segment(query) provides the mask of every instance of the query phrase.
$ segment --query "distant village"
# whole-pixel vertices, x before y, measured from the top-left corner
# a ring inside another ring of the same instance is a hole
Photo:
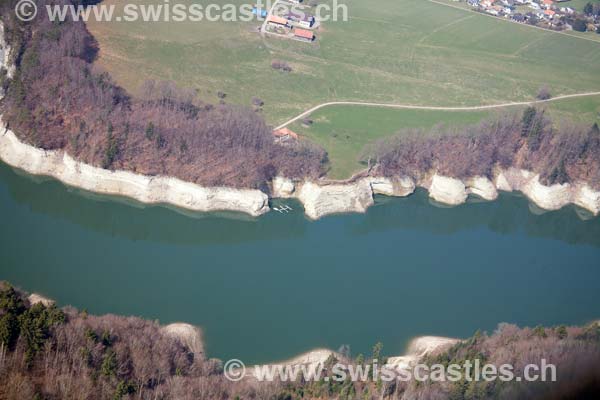
[[[477,11],[495,16],[509,19],[515,22],[528,24],[552,30],[573,30],[581,32],[590,31],[600,33],[600,3],[589,3],[585,8],[584,12],[580,12],[569,6],[569,0],[467,0],[467,3]]]

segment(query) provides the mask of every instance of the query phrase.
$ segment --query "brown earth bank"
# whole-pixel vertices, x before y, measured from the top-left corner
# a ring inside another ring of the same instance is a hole
[[[522,328],[509,324],[500,324],[493,333],[477,332],[473,337],[463,340],[429,337],[419,338],[412,343],[406,356],[389,358],[384,355],[382,343],[375,344],[372,355],[354,357],[326,350],[314,351],[293,359],[286,365],[309,364],[317,360],[326,366],[319,381],[261,382],[251,376],[236,382],[226,380],[221,360],[207,358],[202,350],[200,329],[181,323],[164,326],[138,318],[111,315],[95,316],[71,307],[58,308],[51,302],[39,301],[5,282],[0,282],[0,399],[20,399],[256,399],[486,399],[575,399],[592,398],[600,392],[600,325],[597,321],[581,327],[568,326]],[[454,382],[385,381],[374,379],[367,382],[333,381],[332,366],[338,362],[357,367],[372,364],[374,359],[384,364],[408,367],[417,362],[431,366],[436,365],[463,364],[468,361],[494,365],[512,364],[516,376],[521,376],[527,364],[541,364],[541,358],[556,366],[557,382],[512,382],[476,380],[464,377]]]

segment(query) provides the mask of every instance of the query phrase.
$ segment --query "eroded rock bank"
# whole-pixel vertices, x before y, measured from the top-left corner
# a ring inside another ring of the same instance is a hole
[[[505,170],[496,169],[493,180],[480,176],[463,180],[431,173],[417,182],[408,177],[380,177],[364,176],[348,182],[297,182],[281,177],[274,178],[272,185],[272,198],[296,198],[303,204],[307,217],[314,220],[333,214],[348,213],[363,213],[374,204],[374,195],[378,194],[403,198],[413,193],[416,187],[422,187],[428,190],[430,197],[437,202],[453,206],[464,204],[470,194],[491,201],[497,199],[499,191],[520,191],[536,205],[545,210],[557,210],[569,204],[574,204],[596,215],[600,214],[600,191],[596,191],[584,182],[546,186],[541,183],[539,175],[529,171],[510,168]],[[79,162],[61,150],[45,151],[22,142],[7,128],[0,118],[0,158],[8,164],[32,174],[50,176],[68,185],[96,193],[128,197],[147,204],[169,204],[196,212],[232,211],[259,216],[269,211],[269,197],[259,190],[218,187],[207,188],[172,177],[154,177],[141,175],[126,171],[110,171]]]
[[[4,25],[0,20],[0,69],[6,69],[8,78],[13,78],[15,71],[15,67],[10,64],[10,57],[11,49],[6,42],[4,36]],[[3,94],[0,88],[0,99]]]
[[[201,330],[197,327],[186,323],[172,323],[161,328],[161,330],[164,334],[177,340],[185,346],[189,348],[193,353],[198,354],[203,353],[204,349]]]
[[[412,368],[427,355],[438,354],[448,349],[461,341],[460,339],[432,336],[422,336],[414,339],[410,342],[406,354],[401,356],[387,358],[387,366],[394,368],[407,369]]]
[[[422,336],[412,340],[409,345],[406,354],[388,358],[386,366],[392,369],[401,369],[408,370],[412,368],[426,356],[433,354],[438,354],[448,349],[462,340],[459,339],[433,336]],[[352,363],[343,355],[330,349],[315,349],[285,361],[273,362],[268,364],[256,365],[245,370],[245,378],[256,378],[255,371],[264,371],[266,367],[273,366],[289,366],[293,367],[304,366],[304,370],[311,371],[316,371],[325,364],[333,356],[339,363]]]
[[[415,183],[408,178],[393,179],[376,177],[365,177],[350,182],[336,183],[294,182],[285,178],[278,177],[273,181],[273,198],[297,198],[303,205],[308,218],[315,220],[328,215],[344,213],[363,213],[374,204],[373,195],[378,194],[390,196],[402,197],[412,194],[415,189]]]
[[[20,141],[13,132],[7,129],[0,117],[0,158],[9,165],[35,175],[51,176],[70,186],[102,194],[125,196],[147,204],[171,204],[181,208],[199,212],[230,211],[241,212],[254,216],[259,216],[269,211],[268,196],[259,190],[218,187],[209,188],[170,177],[154,177],[141,175],[125,171],[110,171],[79,162],[63,151],[58,150],[48,151],[34,147]]]
[[[363,177],[350,182],[342,183],[319,184],[312,182],[296,182],[280,177],[273,182],[273,197],[282,198],[296,198],[303,203],[307,216],[312,219],[318,219],[328,215],[342,213],[364,213],[374,202],[372,197],[376,194],[398,197],[404,197],[413,193],[417,186],[428,190],[430,197],[437,202],[452,206],[456,206],[465,203],[470,195],[475,195],[482,199],[490,201],[497,199],[500,191],[518,191],[522,193],[536,205],[545,210],[557,210],[569,204],[574,204],[587,210],[594,215],[600,214],[600,191],[596,191],[584,182],[546,186],[541,183],[539,174],[514,168],[504,170],[496,169],[493,181],[486,177],[478,176],[463,180],[432,173],[425,175],[418,183],[408,177],[387,178],[383,177]]]

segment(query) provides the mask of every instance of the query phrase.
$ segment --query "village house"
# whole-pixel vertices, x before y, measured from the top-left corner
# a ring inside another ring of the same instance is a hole
[[[286,142],[290,140],[297,140],[299,139],[299,135],[288,128],[284,128],[273,131],[273,136],[275,137],[275,141],[278,142]]]
[[[552,0],[543,0],[543,2],[542,4],[545,9],[551,9],[554,5],[554,1]]]
[[[285,18],[279,16],[273,15],[269,15],[267,22],[272,24],[287,27],[288,25],[288,20]]]
[[[312,42],[315,38],[315,36],[313,32],[308,30],[298,28],[294,28],[293,33],[295,37],[304,40],[310,41]]]

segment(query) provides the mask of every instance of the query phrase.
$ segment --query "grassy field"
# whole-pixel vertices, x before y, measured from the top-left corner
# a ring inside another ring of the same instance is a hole
[[[276,125],[315,105],[329,101],[341,100],[447,106],[467,106],[533,99],[541,86],[547,84],[554,95],[600,90],[600,43],[520,25],[423,0],[379,0],[375,3],[358,0],[345,0],[351,14],[348,22],[327,22],[317,31],[318,41],[313,45],[269,37],[263,38],[256,32],[260,22],[141,23],[89,23],[89,28],[98,40],[101,50],[97,66],[106,70],[125,88],[136,94],[145,79],[170,79],[182,86],[197,89],[201,99],[216,103],[218,90],[227,93],[227,102],[250,105],[253,95],[265,101],[263,114],[269,123]],[[291,126],[324,146],[332,162],[331,177],[345,177],[357,168],[356,155],[366,143],[405,127],[471,123],[485,117],[486,113],[456,112],[422,112],[353,107],[323,109],[312,117],[318,121],[309,131],[297,125]],[[559,114],[589,120],[593,118],[595,100],[584,99],[555,106]],[[291,74],[274,70],[269,66],[274,59],[287,61],[293,68]]]
[[[334,179],[344,179],[366,167],[359,160],[362,150],[368,144],[378,139],[395,134],[402,128],[430,128],[438,124],[458,127],[475,123],[487,118],[492,118],[501,113],[513,111],[518,113],[525,107],[513,107],[491,111],[442,111],[400,110],[354,106],[332,106],[320,110],[312,114],[313,124],[309,127],[303,125],[299,122],[292,124],[290,128],[320,145],[328,151],[330,166],[328,176]],[[589,126],[596,122],[600,125],[600,96],[562,100],[543,105],[557,125],[564,119]]]
[[[366,167],[358,162],[362,149],[368,144],[378,139],[395,134],[401,128],[430,128],[438,124],[457,126],[475,123],[493,114],[489,112],[455,112],[408,110],[397,110],[356,106],[334,106],[317,111],[312,115],[313,123],[309,128],[304,126],[299,122],[292,125],[291,129],[314,141],[327,150],[330,162],[330,168],[328,176],[333,179],[344,179]]]
[[[226,92],[230,102],[249,104],[253,95],[265,100],[264,112],[268,121],[275,124],[317,104],[333,100],[354,100],[432,105],[469,105],[531,99],[542,84],[549,84],[555,94],[600,89],[600,44],[498,20],[422,0],[379,0],[376,5],[358,0],[347,0],[350,16],[349,22],[326,23],[318,34],[319,40],[313,45],[273,38],[262,38],[256,31],[258,23],[209,22],[191,23],[90,23],[90,29],[99,41],[101,51],[98,64],[109,71],[123,86],[135,93],[146,78],[172,79],[187,87],[197,88],[204,100],[215,101],[218,90]],[[294,70],[291,74],[275,71],[270,67],[272,59],[281,59],[290,63]]]

